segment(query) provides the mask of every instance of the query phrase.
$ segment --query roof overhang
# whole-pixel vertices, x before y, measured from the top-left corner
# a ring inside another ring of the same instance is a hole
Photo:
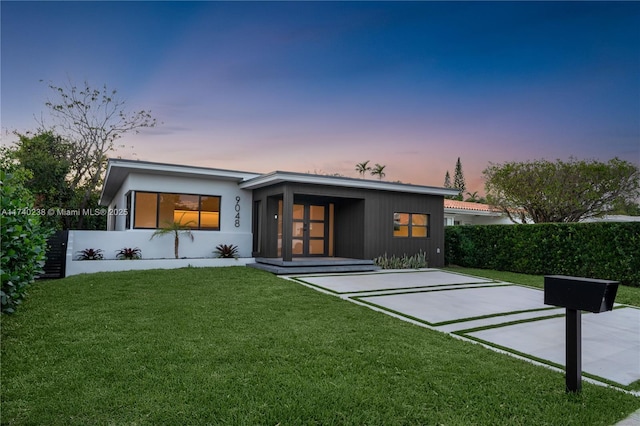
[[[290,172],[277,171],[266,174],[210,168],[160,163],[133,160],[109,159],[101,196],[99,201],[100,205],[108,205],[121,187],[129,174],[136,173],[177,177],[202,178],[212,178],[237,182],[242,189],[252,190],[282,183],[295,183],[387,191],[429,195],[452,196],[458,195],[459,191],[453,189],[409,184],[343,177]]]
[[[258,176],[239,183],[240,188],[247,189],[257,189],[282,183],[295,183],[332,186],[337,187],[378,190],[411,193],[429,195],[454,196],[459,194],[458,190],[443,188],[399,183],[333,176],[277,171],[267,174]]]
[[[109,159],[101,196],[99,201],[100,205],[108,205],[122,185],[129,174],[134,173],[141,173],[149,175],[158,175],[178,177],[201,178],[214,178],[218,180],[226,180],[238,182],[257,177],[262,175],[256,173],[210,168],[189,166],[131,160]]]

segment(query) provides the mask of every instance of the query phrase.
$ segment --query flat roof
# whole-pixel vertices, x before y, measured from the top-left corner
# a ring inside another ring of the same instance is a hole
[[[211,178],[234,181],[238,183],[240,188],[250,190],[285,182],[321,185],[400,192],[430,195],[456,196],[460,192],[454,189],[382,181],[377,180],[281,171],[275,171],[267,174],[194,166],[181,165],[134,160],[109,159],[103,187],[99,203],[103,205],[109,204],[120,188],[128,175],[133,172],[142,172],[149,174],[165,175],[187,177]]]
[[[431,195],[454,196],[459,194],[458,190],[453,189],[409,184],[397,182],[389,182],[377,180],[352,178],[339,176],[321,175],[280,171],[276,171],[246,180],[238,185],[244,189],[256,189],[280,183],[290,182],[297,183],[323,185],[354,188],[391,191]]]
[[[143,172],[147,174],[167,175],[185,177],[197,177],[204,178],[208,177],[239,182],[261,175],[256,173],[195,166],[179,165],[135,160],[109,159],[103,187],[99,203],[104,206],[111,201],[130,172]]]

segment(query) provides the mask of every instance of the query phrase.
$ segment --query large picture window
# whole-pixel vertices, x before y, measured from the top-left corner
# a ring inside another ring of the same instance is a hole
[[[192,229],[209,230],[220,230],[220,196],[186,194],[135,192],[134,228],[160,228],[174,222],[178,222]]]
[[[394,215],[394,229],[393,233],[394,237],[419,238],[424,238],[429,237],[429,214],[413,213],[402,213],[396,212]]]

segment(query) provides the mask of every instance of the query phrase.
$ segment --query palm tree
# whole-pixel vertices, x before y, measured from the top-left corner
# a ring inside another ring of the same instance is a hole
[[[181,233],[189,237],[193,243],[194,237],[191,231],[191,226],[197,224],[193,221],[189,221],[184,223],[181,222],[185,214],[184,212],[180,219],[180,220],[171,222],[169,221],[165,222],[165,226],[161,228],[156,230],[151,236],[150,240],[157,236],[162,236],[172,234],[174,235],[174,250],[175,258],[178,259],[179,257],[179,238]]]
[[[477,191],[472,192],[474,193],[466,192],[468,196],[468,198],[464,201],[468,202],[479,203],[486,203],[486,199],[483,197],[479,196]]]
[[[469,202],[473,202],[475,203],[479,202],[479,196],[477,191],[472,192],[474,193],[466,192],[466,193],[468,196],[466,200],[463,201]]]
[[[382,180],[386,175],[383,170],[387,166],[385,165],[381,165],[377,163],[376,163],[374,168],[371,171],[371,175],[373,176],[378,175],[379,180]]]
[[[356,166],[355,170],[364,178],[364,176],[366,172],[371,170],[371,168],[368,164],[370,160],[368,160],[361,163],[356,164]]]

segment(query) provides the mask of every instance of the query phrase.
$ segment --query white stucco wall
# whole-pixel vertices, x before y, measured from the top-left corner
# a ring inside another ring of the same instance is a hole
[[[126,194],[131,191],[142,191],[221,196],[220,232],[251,232],[252,198],[252,191],[240,189],[237,182],[231,180],[208,178],[171,177],[158,174],[130,173],[109,205],[109,209],[126,209]],[[116,216],[116,225],[115,230],[122,231],[126,230],[126,215]],[[236,213],[236,197],[240,197],[239,205],[240,211],[240,226],[236,227],[235,219]],[[112,218],[108,217],[107,223],[112,224]],[[132,208],[135,208],[135,203],[132,198]]]
[[[66,272],[66,276],[71,276],[85,273],[110,272],[136,270],[165,269],[173,269],[189,267],[216,267],[239,266],[244,266],[249,263],[253,263],[256,260],[252,258],[240,258],[238,259],[188,259],[136,260],[130,261],[110,260],[88,261],[75,262]]]
[[[489,225],[500,224],[509,225],[514,223],[506,216],[493,216],[469,214],[463,213],[449,214],[445,213],[445,226],[450,226],[455,224],[456,221],[460,225]]]

